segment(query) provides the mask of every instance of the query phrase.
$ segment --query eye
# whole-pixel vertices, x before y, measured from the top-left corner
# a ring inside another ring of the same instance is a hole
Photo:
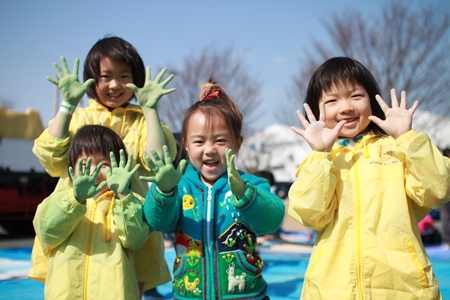
[[[338,100],[332,99],[327,99],[322,102],[325,104],[325,105],[333,103],[337,101]]]

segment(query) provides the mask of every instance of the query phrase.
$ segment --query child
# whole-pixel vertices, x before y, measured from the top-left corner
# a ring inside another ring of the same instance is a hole
[[[70,175],[74,186],[64,186],[57,189],[38,206],[33,223],[43,250],[49,253],[48,271],[45,284],[45,299],[141,299],[134,267],[134,252],[144,244],[150,235],[150,231],[142,216],[143,198],[130,191],[130,180],[139,168],[138,164],[131,170],[132,155],[126,160],[125,146],[119,136],[109,128],[97,125],[86,125],[79,130],[74,137],[68,150],[67,157]],[[115,158],[120,156],[119,163]]]
[[[135,48],[128,42],[118,37],[107,37],[98,41],[88,53],[84,66],[84,85],[78,81],[78,71],[79,59],[75,61],[73,73],[70,74],[65,58],[61,58],[63,71],[54,63],[54,68],[59,80],[47,78],[61,89],[63,99],[61,108],[50,125],[35,142],[33,151],[51,176],[60,177],[57,188],[70,184],[66,161],[67,151],[75,133],[78,129],[87,124],[97,124],[109,127],[120,136],[133,158],[133,165],[139,163],[141,166],[131,180],[131,190],[144,198],[148,190],[148,184],[139,180],[139,176],[152,174],[144,158],[145,151],[153,147],[162,153],[162,144],[168,143],[175,159],[176,153],[176,145],[172,134],[165,124],[161,123],[157,111],[157,104],[160,97],[176,89],[163,89],[173,77],[173,74],[161,82],[165,69],[160,72],[154,81],[151,81],[149,67],[145,75],[145,68],[141,58]],[[136,269],[139,282],[145,283],[145,290],[170,281],[171,275],[164,257],[164,241],[160,232],[153,234],[143,248],[136,252]],[[40,250],[38,238],[36,239],[32,255],[32,267],[29,276],[40,281],[45,281],[47,266],[46,258]],[[87,108],[76,108],[86,91],[91,98]],[[130,103],[135,95],[141,107]]]
[[[237,107],[216,83],[207,83],[202,88],[200,99],[187,110],[182,125],[182,140],[190,161],[184,174],[182,174],[186,162],[182,161],[176,171],[173,167],[168,149],[164,145],[165,165],[156,152],[151,151],[156,163],[148,162],[156,176],[141,179],[154,182],[147,196],[144,208],[145,219],[152,229],[163,232],[175,229],[175,248],[177,257],[174,266],[173,297],[179,299],[267,299],[267,285],[261,275],[263,263],[255,247],[257,235],[273,232],[280,226],[284,216],[284,204],[275,194],[271,193],[267,180],[236,170],[234,160],[243,140],[241,135],[242,123],[242,115]]]
[[[377,83],[368,70],[358,61],[343,56],[327,60],[317,69],[310,80],[305,101],[305,116],[296,111],[304,129],[291,128],[305,139],[313,150],[301,164],[297,172],[298,179],[294,182],[289,191],[290,205],[288,211],[289,215],[318,233],[305,277],[301,297],[307,299],[441,299],[439,288],[423,246],[417,224],[429,211],[447,202],[450,188],[450,161],[443,157],[425,133],[417,133],[411,129],[412,117],[418,105],[417,100],[410,109],[406,109],[406,93],[402,92],[399,104],[395,90],[391,90],[392,108],[388,107],[380,96]]]

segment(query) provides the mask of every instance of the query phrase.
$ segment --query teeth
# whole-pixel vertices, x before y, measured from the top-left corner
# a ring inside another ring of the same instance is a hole
[[[205,163],[214,163],[217,161],[213,160],[207,160],[209,161],[205,161]]]

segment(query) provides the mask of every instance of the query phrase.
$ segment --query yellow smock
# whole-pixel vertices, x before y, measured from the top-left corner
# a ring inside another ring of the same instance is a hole
[[[351,149],[335,144],[331,152],[312,152],[302,163],[297,172],[298,178],[291,187],[289,193],[290,204],[288,214],[302,224],[311,228],[318,232],[304,280],[301,299],[403,299],[442,299],[440,291],[429,260],[423,246],[418,228],[418,222],[430,211],[448,202],[450,194],[450,160],[442,155],[425,133],[417,133],[411,130],[396,139],[367,134]]]
[[[144,156],[147,140],[147,130],[145,118],[140,106],[131,104],[124,107],[115,108],[111,111],[96,101],[91,99],[88,107],[75,109],[69,128],[69,136],[65,138],[57,138],[49,134],[47,128],[35,141],[33,152],[50,175],[54,177],[60,177],[56,189],[65,186],[71,186],[67,163],[67,154],[70,143],[77,130],[85,125],[96,124],[108,127],[115,131],[122,139],[128,153],[133,155],[133,166],[138,162],[141,166],[132,179],[130,189],[145,199],[148,188],[148,183],[140,180],[139,176],[149,176],[151,172]],[[144,246],[136,252],[136,273],[139,282],[145,282],[144,290],[146,290],[171,281],[171,275],[164,256],[164,240],[161,233],[154,232]],[[28,276],[44,283],[47,274],[48,254],[42,251],[38,237],[36,236],[32,252],[32,266]],[[168,127],[162,122],[162,126],[172,157],[176,158],[176,142]]]

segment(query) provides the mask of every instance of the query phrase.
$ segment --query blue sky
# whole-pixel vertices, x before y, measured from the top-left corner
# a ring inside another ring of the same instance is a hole
[[[74,58],[80,58],[82,64],[87,53],[95,42],[107,34],[120,36],[134,45],[142,56],[145,64],[154,67],[152,72],[155,77],[158,68],[170,65],[180,66],[185,57],[210,45],[217,47],[233,45],[236,52],[245,55],[245,61],[250,73],[261,78],[263,107],[261,115],[253,126],[258,130],[277,122],[272,114],[277,102],[286,96],[286,90],[292,82],[292,77],[300,66],[302,52],[310,46],[313,38],[329,42],[324,30],[323,21],[334,13],[352,9],[360,11],[368,17],[379,14],[383,5],[390,0],[371,1],[349,0],[308,1],[304,0],[248,1],[200,1],[194,0],[186,1],[140,1],[134,0],[124,1],[106,0],[56,1],[52,0],[34,1],[16,0],[12,1],[0,1],[0,35],[2,39],[0,50],[0,100],[13,102],[12,109],[22,111],[30,107],[40,112],[44,127],[53,116],[54,85],[45,79],[47,75],[56,78],[52,65],[53,61],[60,64],[59,56],[65,56],[72,71]],[[80,79],[82,79],[82,66],[80,66]]]

